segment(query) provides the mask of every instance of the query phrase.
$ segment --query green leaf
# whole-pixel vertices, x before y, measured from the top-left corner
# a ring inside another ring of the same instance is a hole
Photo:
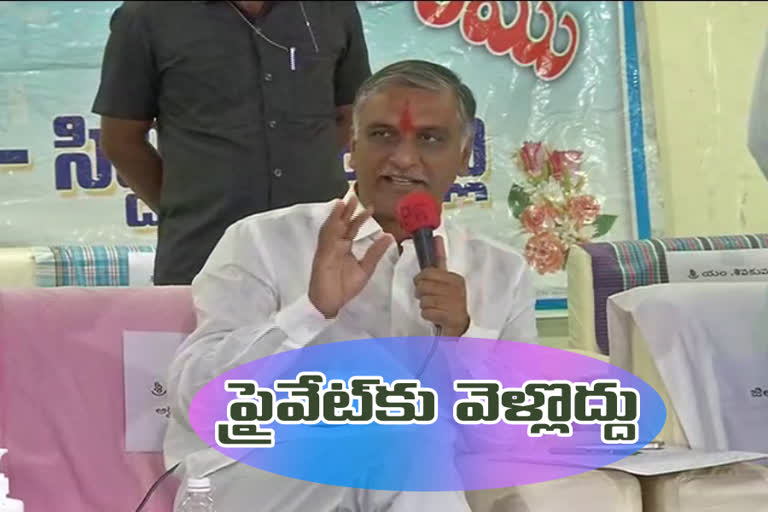
[[[595,238],[602,236],[609,232],[618,217],[615,215],[599,215],[595,221],[593,225],[595,226],[596,230]]]
[[[515,218],[519,218],[526,207],[530,205],[530,196],[524,191],[520,185],[513,185],[510,190],[508,197],[508,204],[512,211]]]

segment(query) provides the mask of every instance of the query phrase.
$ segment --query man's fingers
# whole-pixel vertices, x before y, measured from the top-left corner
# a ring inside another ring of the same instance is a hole
[[[417,298],[420,298],[430,296],[447,296],[456,295],[455,287],[448,283],[429,280],[419,280],[415,286],[415,294]]]
[[[464,278],[460,275],[436,268],[427,268],[417,274],[414,279],[414,283],[417,287],[422,282],[428,282],[445,283],[457,287],[463,287]]]
[[[415,276],[414,280],[432,280],[442,282],[447,282],[454,281],[462,276],[458,274],[446,271],[446,270],[433,267],[429,267],[422,270]]]
[[[377,238],[368,249],[360,261],[360,266],[368,276],[372,275],[378,263],[381,259],[394,239],[391,234],[384,234]]]
[[[330,214],[326,220],[325,224],[328,225],[339,221],[346,207],[345,203],[339,199],[334,201],[334,204]]]
[[[451,321],[450,314],[440,309],[434,308],[424,308],[421,312],[422,318],[436,325],[444,326],[449,325]]]
[[[327,239],[338,239],[343,238],[349,240],[353,239],[359,227],[359,225],[350,233],[350,221],[358,205],[358,201],[354,196],[346,203],[342,200],[337,200],[321,231]],[[370,213],[362,214],[365,218],[359,219],[359,216],[351,222],[359,221],[360,225],[368,218],[363,215],[370,215]]]
[[[332,209],[331,212],[321,228],[319,235],[320,238],[335,237],[340,236],[340,234],[345,224],[341,220],[347,207],[347,205],[341,200],[336,200]]]
[[[445,301],[443,297],[432,295],[428,295],[420,298],[419,302],[422,310],[427,309],[435,309],[444,310],[444,303]]]
[[[352,196],[346,205],[343,212],[341,219],[345,224],[349,222],[357,207],[358,201],[356,197]]]
[[[373,212],[373,208],[369,207],[362,212],[351,220],[346,229],[344,236],[345,239],[352,240],[356,235],[362,225],[372,216]]]
[[[421,315],[423,319],[431,323],[443,327],[443,336],[463,336],[466,332],[471,322],[470,318],[465,315],[458,316],[454,313],[447,312],[438,308],[427,308],[422,310]]]

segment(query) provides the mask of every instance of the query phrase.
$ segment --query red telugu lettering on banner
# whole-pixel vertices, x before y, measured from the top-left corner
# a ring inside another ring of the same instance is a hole
[[[568,69],[574,60],[579,43],[579,28],[576,18],[569,12],[564,12],[558,25],[557,16],[553,2],[544,0],[536,5],[536,11],[546,19],[546,27],[543,35],[537,39],[531,34],[531,19],[534,14],[530,1],[517,1],[517,12],[514,20],[508,25],[504,22],[501,1],[414,1],[414,8],[420,21],[431,28],[446,28],[460,21],[460,30],[464,39],[471,44],[480,45],[484,44],[490,53],[497,56],[509,55],[514,62],[521,66],[533,66],[536,74],[539,78],[549,81],[557,79]],[[569,40],[564,52],[557,52],[554,47],[554,37],[558,26],[569,33]]]

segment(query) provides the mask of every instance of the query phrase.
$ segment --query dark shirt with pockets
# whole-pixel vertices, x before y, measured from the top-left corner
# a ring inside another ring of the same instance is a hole
[[[351,104],[360,85],[371,73],[361,21],[355,2],[295,1],[272,2],[266,14],[250,19],[264,37],[256,33],[230,1],[149,2],[125,2],[113,15],[103,61],[101,81],[92,111],[108,117],[136,120],[157,120],[158,149],[164,162],[154,284],[190,284],[228,225],[248,215],[300,203],[324,201],[343,196],[348,187],[338,149],[335,107]],[[310,33],[301,10],[303,6],[312,29]],[[295,48],[292,67],[290,47]]]

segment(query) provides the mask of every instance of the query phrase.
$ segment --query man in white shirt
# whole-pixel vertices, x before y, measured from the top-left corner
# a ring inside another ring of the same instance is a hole
[[[758,68],[752,97],[748,128],[748,148],[763,174],[768,178],[768,40],[762,54]]]
[[[167,465],[182,461],[187,476],[210,476],[217,490],[218,512],[238,512],[258,502],[258,511],[413,511],[468,512],[463,492],[434,493],[363,491],[310,483],[264,472],[229,459],[203,443],[188,424],[188,408],[195,394],[209,381],[235,367],[269,355],[318,343],[369,338],[432,335],[433,325],[441,325],[443,336],[536,342],[535,294],[529,269],[523,259],[510,248],[445,222],[435,231],[439,267],[420,271],[412,240],[401,230],[394,211],[398,200],[413,190],[427,191],[440,203],[459,173],[468,168],[476,103],[471,92],[452,71],[426,61],[405,61],[383,68],[362,85],[354,106],[351,164],[357,174],[357,182],[343,201],[300,205],[252,216],[231,225],[192,284],[198,320],[197,330],[182,344],[168,372],[173,412],[165,441]]]

